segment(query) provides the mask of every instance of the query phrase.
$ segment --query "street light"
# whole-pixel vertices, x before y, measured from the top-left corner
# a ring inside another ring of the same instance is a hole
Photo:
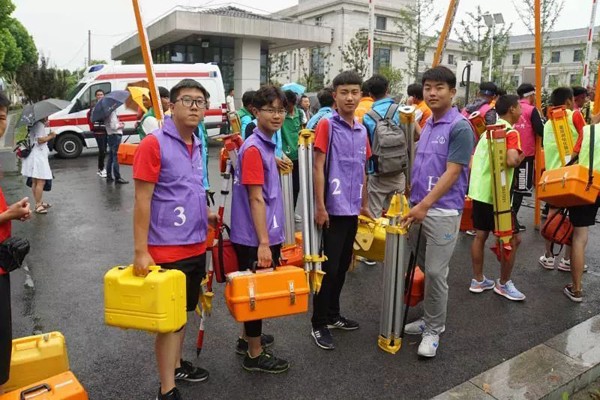
[[[484,21],[487,27],[491,28],[490,43],[490,54],[489,67],[488,80],[492,81],[493,56],[495,30],[496,24],[504,24],[503,14],[499,13],[492,14],[488,12],[489,13],[483,14]]]

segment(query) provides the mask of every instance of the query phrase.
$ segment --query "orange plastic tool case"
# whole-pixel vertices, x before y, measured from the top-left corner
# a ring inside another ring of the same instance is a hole
[[[588,187],[589,174],[589,170],[586,166],[578,165],[572,165],[544,172],[540,180],[538,187],[540,200],[544,201],[556,207],[567,207],[594,203],[600,190],[600,173],[593,171],[593,183]]]
[[[286,246],[281,249],[281,257],[283,265],[288,265],[298,267],[303,267],[304,263],[304,260],[302,244],[298,245],[296,244],[294,245]]]
[[[468,197],[465,199],[465,203],[461,219],[460,226],[460,230],[463,231],[473,230],[474,229],[473,225],[472,216],[472,199]]]
[[[255,272],[250,271],[236,272],[227,275],[227,282],[225,290],[225,299],[232,316],[239,322],[278,317],[307,312],[308,308],[309,290],[308,281],[304,270],[293,266],[283,266],[273,269],[260,269]]]
[[[88,400],[88,395],[83,387],[72,372],[68,371],[40,381],[33,384],[5,394],[0,396],[0,400]]]
[[[126,143],[120,143],[117,154],[118,163],[122,165],[133,165],[134,157],[136,149],[137,151],[138,144]]]

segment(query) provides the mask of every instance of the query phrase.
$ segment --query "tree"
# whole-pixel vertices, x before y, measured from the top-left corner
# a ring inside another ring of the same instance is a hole
[[[29,64],[36,63],[38,60],[39,55],[33,39],[25,27],[15,18],[11,18],[11,21],[8,26],[8,29],[13,37],[16,41],[17,45],[21,52],[22,56],[22,61]]]
[[[291,80],[289,73],[290,71],[290,64],[287,52],[280,52],[282,53],[269,54],[267,67],[268,69],[267,75],[268,83],[273,84],[279,83],[277,79],[283,79],[287,81]]]
[[[24,63],[37,63],[37,51],[35,45],[31,36],[20,22],[14,18],[10,17],[15,8],[11,0],[0,0],[0,75],[5,77],[10,74],[14,74]]]
[[[466,52],[473,55],[474,59],[482,62],[482,75],[487,77],[489,72],[490,38],[492,34],[492,29],[485,24],[483,13],[479,5],[475,12],[468,12],[466,19],[461,20],[458,26],[455,30],[459,40],[461,49]],[[512,23],[508,26],[496,27],[494,34],[494,54],[492,74],[492,80],[502,87],[505,84],[506,76],[504,69],[504,60],[505,62],[509,41],[509,33],[512,27]]]
[[[389,93],[393,95],[400,95],[403,87],[403,78],[404,78],[402,70],[388,65],[389,66],[384,66],[379,69],[378,73],[384,76],[389,82]]]
[[[299,82],[306,87],[308,92],[314,92],[319,90],[329,83],[328,75],[332,65],[331,57],[334,57],[330,52],[326,52],[323,47],[314,47],[309,49],[304,49],[299,52],[299,65],[298,65],[300,73]]]
[[[396,24],[400,33],[407,35],[405,43],[407,51],[407,62],[405,72],[410,75],[416,80],[419,74],[420,65],[427,49],[434,44],[439,35],[426,36],[426,33],[430,31],[442,15],[438,13],[434,13],[434,0],[415,0],[414,4],[407,7],[401,10]]]
[[[341,55],[344,68],[356,71],[360,75],[364,77],[368,71],[368,58],[367,54],[368,46],[368,39],[366,30],[362,29],[357,31],[354,37],[342,49],[341,45],[339,48]]]
[[[41,55],[39,64],[27,64],[20,68],[16,75],[16,81],[20,86],[26,99],[33,102],[41,100],[45,97],[48,98],[66,98],[74,82],[73,77],[75,76],[72,72],[48,67],[49,63],[49,59]]]

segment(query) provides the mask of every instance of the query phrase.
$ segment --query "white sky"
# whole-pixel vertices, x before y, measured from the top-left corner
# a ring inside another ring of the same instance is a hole
[[[102,59],[109,60],[111,47],[136,29],[131,0],[106,0],[98,1],[76,0],[13,0],[16,6],[13,16],[20,20],[33,36],[39,51],[50,58],[51,63],[61,68],[74,69],[83,66],[87,53],[87,31],[92,30],[92,59]],[[502,12],[507,23],[513,22],[513,34],[527,33],[526,29],[520,22],[511,0],[494,1],[484,0],[461,0],[455,24],[462,19],[467,11],[474,10],[477,5],[481,6],[483,11]],[[589,23],[592,0],[566,0],[567,5],[560,16],[555,29],[559,30],[586,27]],[[142,10],[145,24],[164,14],[176,5],[192,6],[217,5],[225,0],[139,0]],[[249,7],[259,7],[259,11],[273,12],[297,4],[297,0],[237,0],[237,4]],[[441,13],[445,15],[449,0],[434,0]],[[598,26],[599,18],[595,18]]]

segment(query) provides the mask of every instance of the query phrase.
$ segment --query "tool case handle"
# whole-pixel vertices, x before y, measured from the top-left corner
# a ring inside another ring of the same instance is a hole
[[[37,385],[33,387],[27,389],[21,392],[20,396],[20,400],[25,400],[27,399],[27,395],[37,392],[45,388],[46,392],[51,392],[51,388],[48,384],[44,383],[43,384]],[[44,393],[39,393],[40,395]]]

